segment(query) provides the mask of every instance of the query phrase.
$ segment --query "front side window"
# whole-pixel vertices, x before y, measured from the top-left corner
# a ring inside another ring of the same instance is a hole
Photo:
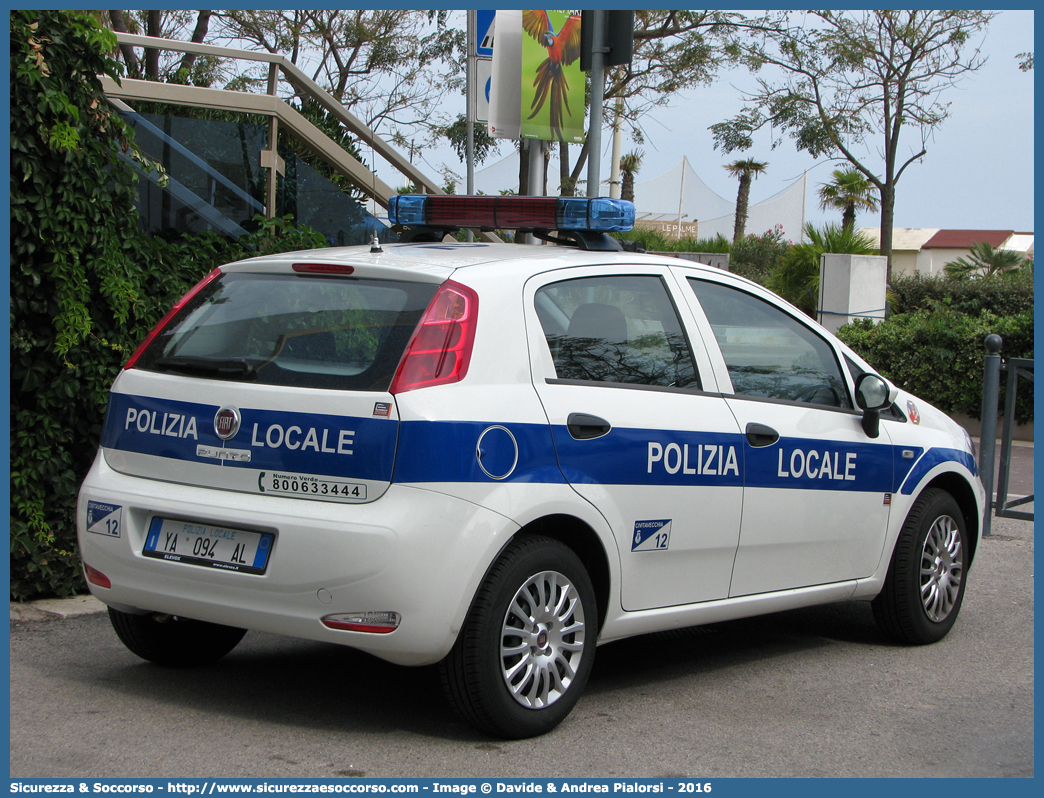
[[[221,275],[191,300],[155,339],[137,363],[146,370],[178,372],[203,377],[312,388],[381,391],[387,390],[408,340],[438,286],[400,281],[230,272]]]
[[[535,296],[536,308],[559,379],[593,382],[680,388],[700,388],[699,381],[691,352],[675,308],[661,279],[655,276],[600,276],[563,281],[542,287]]]
[[[832,349],[824,339],[799,321],[766,301],[740,290],[712,282],[690,278],[688,282],[698,298],[711,326],[727,367],[736,394],[850,409],[852,405],[837,359]]]

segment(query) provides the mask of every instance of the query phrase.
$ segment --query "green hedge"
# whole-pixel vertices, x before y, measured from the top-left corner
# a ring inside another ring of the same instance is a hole
[[[895,315],[878,325],[866,319],[841,327],[838,336],[898,386],[926,400],[947,413],[964,413],[974,418],[981,416],[985,337],[993,332],[1001,335],[1004,341],[1003,357],[1033,358],[1034,315],[1032,307],[1004,317],[985,310],[977,315],[956,312],[936,305],[933,309]],[[1019,385],[1015,419],[1020,423],[1033,420],[1033,384],[1024,381]]]
[[[1016,274],[973,280],[953,280],[941,275],[937,276],[916,275],[912,276],[893,276],[890,288],[890,296],[893,313],[908,313],[919,309],[926,310],[931,309],[934,303],[940,303],[948,309],[977,316],[984,310],[1000,316],[1010,316],[1034,307],[1034,286],[1032,269]]]
[[[122,152],[141,161],[130,132],[106,102],[96,75],[118,76],[119,66],[109,58],[116,40],[85,12],[11,11],[11,365],[10,380],[11,468],[11,597],[18,600],[83,591],[75,540],[75,505],[78,488],[93,459],[98,444],[109,386],[127,356],[177,297],[216,265],[261,252],[325,246],[325,240],[317,232],[296,230],[284,220],[258,220],[261,230],[237,242],[206,235],[169,242],[142,234],[134,208],[137,192],[133,170],[119,157]]]
[[[731,252],[731,243],[725,238],[719,234],[716,238],[708,239],[695,239],[689,236],[683,237],[679,239],[656,230],[652,230],[635,226],[629,231],[610,233],[619,240],[640,241],[647,252],[701,252],[725,254]]]

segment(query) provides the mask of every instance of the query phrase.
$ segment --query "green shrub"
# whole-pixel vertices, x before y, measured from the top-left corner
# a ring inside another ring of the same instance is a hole
[[[667,235],[657,230],[637,228],[628,231],[611,234],[620,240],[641,241],[647,252],[661,251],[666,252],[688,252],[727,253],[731,252],[731,244],[723,235],[708,239],[696,239],[689,237],[678,239]]]
[[[896,385],[924,399],[947,413],[964,413],[974,418],[981,416],[985,337],[994,332],[1004,339],[1003,357],[1033,358],[1034,314],[1032,308],[1004,317],[985,311],[976,316],[955,312],[937,305],[935,309],[895,315],[876,325],[868,319],[858,320],[841,328],[837,335]],[[1033,420],[1033,384],[1024,382],[1019,385],[1016,418],[1019,423]]]
[[[893,313],[902,313],[931,308],[934,302],[941,303],[953,310],[977,316],[983,310],[1005,317],[1034,307],[1034,285],[1032,271],[1028,270],[1013,275],[975,280],[952,280],[942,276],[928,276],[919,274],[911,276],[893,276],[890,288]]]
[[[78,593],[83,588],[75,542],[75,505],[78,488],[92,461],[99,439],[109,385],[127,356],[177,297],[217,264],[252,254],[326,245],[319,233],[296,230],[284,220],[258,220],[261,230],[235,243],[210,234],[168,242],[142,234],[134,207],[137,194],[133,172],[119,157],[122,152],[139,159],[129,131],[105,100],[97,74],[118,75],[118,65],[108,57],[116,41],[85,12],[11,11],[11,315],[10,319],[11,529],[11,597],[21,599]]]
[[[782,226],[778,224],[775,228],[760,235],[749,234],[731,247],[730,271],[764,285],[767,283],[768,275],[779,266],[791,247],[790,242],[784,240]]]

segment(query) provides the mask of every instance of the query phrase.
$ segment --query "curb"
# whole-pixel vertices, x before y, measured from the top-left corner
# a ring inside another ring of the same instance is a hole
[[[61,599],[47,599],[24,603],[16,602],[10,602],[10,621],[15,622],[24,622],[54,620],[99,613],[106,611],[106,605],[90,595]]]
[[[1013,447],[1029,448],[1034,449],[1034,441],[1014,440],[1014,438],[1011,442]],[[996,446],[998,453],[1002,445],[1002,440],[999,436],[996,440]],[[979,436],[970,436],[973,442],[978,446],[981,440]]]

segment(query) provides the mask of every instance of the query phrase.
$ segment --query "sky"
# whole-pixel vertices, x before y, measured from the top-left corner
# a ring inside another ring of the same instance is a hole
[[[927,155],[907,169],[897,184],[895,226],[955,229],[1010,229],[1026,233],[1034,230],[1034,72],[1020,72],[1016,54],[1034,50],[1034,11],[1003,11],[991,22],[980,49],[988,58],[986,65],[943,94],[942,101],[951,103],[950,114],[926,145]],[[837,213],[819,210],[816,190],[841,163],[811,158],[807,153],[797,151],[789,136],[773,151],[768,133],[760,134],[752,149],[726,155],[714,149],[709,125],[730,118],[742,108],[743,91],[755,88],[755,78],[743,69],[723,73],[712,85],[676,95],[667,107],[654,110],[644,120],[644,159],[635,182],[656,178],[679,164],[683,155],[703,181],[719,195],[733,200],[738,182],[721,167],[741,157],[769,162],[768,169],[752,185],[752,204],[776,194],[809,170],[806,218],[815,224],[840,220]],[[425,151],[421,168],[435,176],[444,164],[463,177],[466,168],[448,146]],[[603,131],[602,178],[608,179],[611,130]],[[911,128],[900,141],[903,153],[914,154],[920,136]],[[463,98],[447,97],[444,111],[454,116],[464,108]],[[878,214],[860,214],[858,226],[877,226]],[[507,141],[500,148],[504,158],[514,150]],[[622,153],[637,147],[625,136]],[[499,160],[492,156],[479,170]]]

